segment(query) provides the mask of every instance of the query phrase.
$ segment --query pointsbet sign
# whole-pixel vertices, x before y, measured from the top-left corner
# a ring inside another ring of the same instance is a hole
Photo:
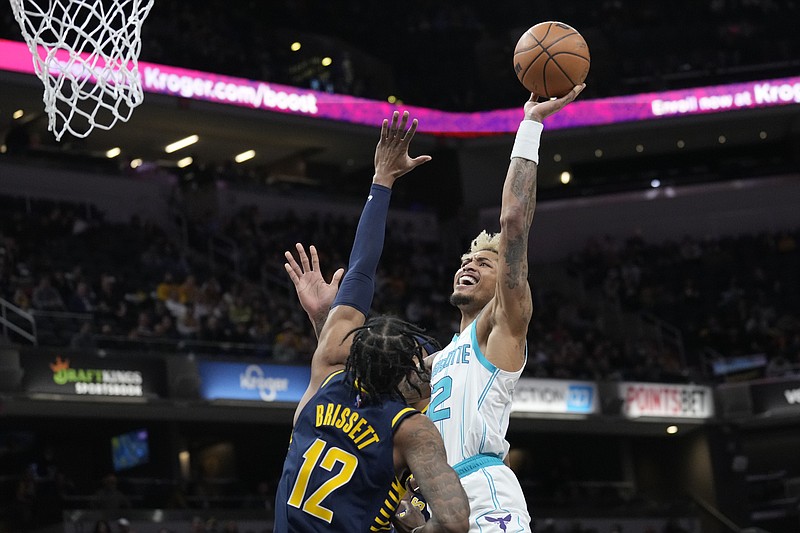
[[[636,383],[624,382],[617,385],[618,397],[624,402],[622,411],[623,415],[629,418],[649,417],[690,418],[705,419],[714,415],[712,390],[708,387],[688,384]]]
[[[165,391],[163,362],[156,360],[114,359],[80,356],[67,356],[60,354],[37,354],[27,353],[22,362],[25,373],[23,385],[26,392],[37,393],[51,393],[87,396],[126,397],[138,397],[161,396]]]

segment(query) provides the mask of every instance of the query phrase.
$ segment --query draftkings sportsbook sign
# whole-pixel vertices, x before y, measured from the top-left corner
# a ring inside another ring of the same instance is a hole
[[[29,393],[46,393],[65,394],[92,397],[144,397],[165,396],[166,387],[164,379],[165,369],[164,361],[156,360],[130,358],[116,359],[74,355],[26,353],[21,359],[25,373],[23,381],[24,390]]]

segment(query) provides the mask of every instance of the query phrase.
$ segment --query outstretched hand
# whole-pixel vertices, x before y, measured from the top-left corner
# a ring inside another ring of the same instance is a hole
[[[422,155],[414,158],[410,157],[408,151],[410,143],[416,131],[418,123],[417,119],[413,119],[410,126],[406,129],[408,123],[409,113],[405,110],[400,121],[400,112],[394,111],[390,124],[387,118],[383,120],[381,131],[381,136],[376,149],[374,161],[375,171],[373,182],[391,188],[395,180],[418,166],[432,160],[430,155]]]
[[[557,99],[538,102],[538,97],[533,93],[530,99],[524,104],[525,119],[541,122],[545,118],[559,111],[568,104],[575,100],[585,87],[585,83],[574,87],[567,95]]]
[[[412,533],[414,529],[425,525],[425,519],[422,513],[410,503],[409,498],[410,493],[407,492],[405,497],[399,503],[394,516],[391,521],[398,533]]]
[[[321,274],[318,254],[315,246],[311,245],[309,249],[311,257],[310,261],[303,245],[297,242],[296,247],[300,263],[298,263],[290,251],[285,251],[285,269],[294,285],[301,305],[317,328],[320,321],[324,321],[338,291],[340,282],[345,270],[341,268],[334,273],[330,282],[326,282]]]

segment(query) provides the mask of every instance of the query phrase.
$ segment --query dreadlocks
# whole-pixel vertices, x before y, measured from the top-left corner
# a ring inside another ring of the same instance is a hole
[[[354,379],[354,387],[357,393],[365,392],[370,401],[379,401],[380,396],[388,394],[403,397],[398,385],[411,371],[415,372],[420,381],[426,383],[430,382],[430,377],[425,368],[423,346],[438,346],[436,340],[425,335],[423,329],[392,316],[378,316],[368,320],[364,325],[350,331],[344,338],[354,335],[352,344],[346,364],[346,370]],[[412,387],[421,393],[417,384],[409,383]]]

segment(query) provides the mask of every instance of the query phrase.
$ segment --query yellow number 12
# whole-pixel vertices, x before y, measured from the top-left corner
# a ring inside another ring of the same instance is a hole
[[[357,457],[337,447],[330,448],[325,454],[320,463],[319,459],[328,444],[319,438],[303,453],[304,461],[299,471],[297,480],[288,500],[288,504],[296,508],[302,508],[303,511],[329,523],[333,520],[333,512],[321,505],[324,499],[337,489],[350,481],[358,465]],[[342,465],[341,470],[335,475],[320,486],[317,490],[304,500],[311,474],[319,462],[319,466],[330,472],[338,461]]]

